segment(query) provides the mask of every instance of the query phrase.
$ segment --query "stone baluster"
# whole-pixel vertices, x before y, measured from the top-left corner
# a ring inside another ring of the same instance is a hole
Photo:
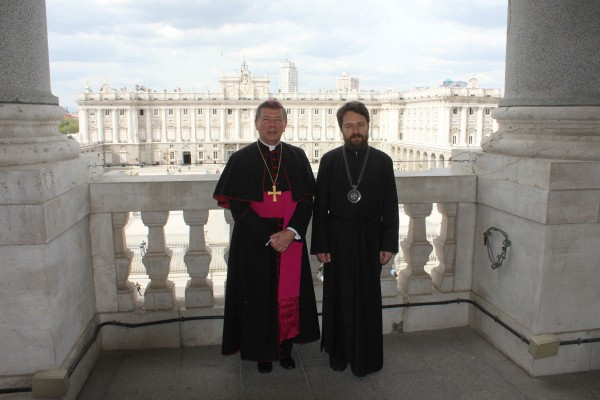
[[[437,203],[438,210],[442,216],[442,222],[439,236],[434,239],[434,244],[439,262],[438,266],[433,268],[431,274],[433,283],[437,289],[443,292],[452,292],[454,289],[455,263],[456,246],[455,237],[456,216],[458,205],[457,203]]]
[[[142,212],[142,221],[148,228],[148,245],[147,250],[142,260],[150,280],[145,291],[145,308],[148,310],[166,310],[173,309],[175,305],[175,297],[174,284],[167,279],[170,268],[171,253],[166,247],[165,240],[164,227],[167,221],[169,214],[167,210],[163,212]]]
[[[225,294],[224,293],[226,285],[227,267],[227,263],[230,243],[231,243],[231,237],[234,221],[232,214],[229,210],[224,210],[224,217],[229,229],[229,239],[228,243],[214,243],[211,247],[211,251],[212,257],[210,267],[210,275],[212,279],[214,294],[218,297]]]
[[[395,277],[392,272],[392,270],[396,270],[395,263],[395,256],[387,264],[382,266],[382,270],[380,275],[381,285],[381,291],[382,297],[395,297],[397,294],[397,282]]]
[[[211,246],[211,261],[209,270],[211,278],[214,282],[219,276],[225,277],[227,270],[227,265],[225,262],[225,256],[224,256],[227,245],[226,243],[212,243]]]
[[[235,223],[233,216],[230,210],[224,210],[224,216],[225,220],[229,227],[229,242],[224,250],[224,256],[225,264],[227,264],[229,253],[230,246],[231,242],[231,237],[233,232],[233,228]]]
[[[137,297],[134,283],[128,280],[132,268],[133,252],[127,248],[124,228],[128,221],[129,217],[129,212],[114,212],[112,216],[113,233],[115,254],[115,265],[117,284],[117,302],[119,311],[134,311]]]
[[[409,219],[409,226],[407,234],[407,238],[400,242],[407,265],[399,274],[399,288],[404,293],[410,295],[431,293],[432,289],[432,284],[430,275],[426,273],[424,268],[428,261],[433,247],[426,238],[426,218],[431,214],[432,208],[432,204],[405,204],[404,210]]]
[[[208,307],[213,305],[213,292],[211,287],[207,281],[207,277],[211,258],[206,249],[206,245],[204,228],[208,220],[208,210],[198,211],[188,211],[184,210],[183,214],[185,223],[190,227],[188,252],[185,253],[184,259],[190,279],[187,284],[185,292],[185,304],[186,308]]]
[[[309,255],[309,259],[315,294],[316,301],[318,302],[322,301],[323,297],[323,282],[318,275],[318,272],[321,266],[321,264],[318,260],[315,255]],[[312,234],[312,222],[310,222],[306,232],[306,245],[310,254],[310,249]]]

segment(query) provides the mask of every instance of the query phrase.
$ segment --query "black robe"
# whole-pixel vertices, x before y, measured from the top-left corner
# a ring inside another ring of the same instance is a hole
[[[282,220],[275,218],[261,218],[250,208],[249,202],[261,202],[265,191],[270,191],[272,183],[255,142],[232,154],[218,182],[213,196],[221,207],[230,209],[235,222],[230,243],[225,301],[225,315],[223,331],[222,354],[231,354],[240,350],[242,359],[260,361],[276,360],[280,358],[278,331],[278,299],[279,253],[266,244],[272,234],[282,229]],[[318,340],[320,336],[315,298],[305,236],[312,212],[312,198],[315,187],[314,175],[303,149],[282,143],[281,168],[277,190],[284,191],[291,189],[292,199],[298,202],[294,213],[288,225],[299,233],[303,244],[299,302],[299,334],[291,341],[303,343]],[[267,147],[259,144],[267,163],[271,164]]]
[[[324,266],[324,288],[322,330],[322,347],[330,356],[330,360],[339,366],[349,363],[354,374],[360,376],[380,370],[383,364],[382,321],[382,308],[380,277],[382,267],[379,261],[380,250],[397,253],[399,223],[397,194],[392,162],[388,155],[371,147],[364,175],[358,188],[363,198],[355,205],[346,198],[351,187],[348,180],[343,155],[344,147],[339,147],[325,154],[321,160],[317,177],[317,191],[314,205],[311,253],[331,253],[332,262]],[[366,152],[364,148],[360,152],[346,151],[354,185],[357,181]]]

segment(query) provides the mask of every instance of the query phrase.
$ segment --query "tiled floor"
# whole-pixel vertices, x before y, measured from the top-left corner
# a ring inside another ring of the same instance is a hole
[[[539,378],[532,378],[486,342],[468,327],[435,331],[384,335],[384,369],[364,378],[356,378],[348,368],[343,372],[335,372],[329,368],[327,355],[319,352],[319,343],[294,347],[297,369],[285,370],[276,363],[271,374],[258,374],[255,363],[240,360],[239,356],[221,356],[219,346],[179,349],[103,352],[78,399],[88,400],[267,399],[417,399],[421,400],[450,399],[514,400],[523,399],[573,400],[600,399],[600,371],[596,371]]]

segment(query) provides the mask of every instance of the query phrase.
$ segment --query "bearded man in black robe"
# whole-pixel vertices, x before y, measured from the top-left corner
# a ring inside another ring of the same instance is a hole
[[[235,222],[230,246],[226,287],[222,353],[231,354],[240,351],[242,359],[256,361],[260,373],[272,372],[272,361],[278,360],[284,369],[295,369],[295,362],[291,355],[293,343],[311,342],[319,339],[319,328],[314,291],[305,238],[306,231],[311,218],[315,180],[304,150],[279,141],[287,125],[287,113],[279,102],[269,99],[257,108],[255,122],[259,135],[259,140],[232,154],[218,182],[213,196],[221,207],[230,209]]]
[[[311,251],[323,263],[324,281],[322,331],[322,347],[329,354],[330,366],[337,371],[343,371],[349,363],[352,371],[358,377],[380,370],[383,365],[382,308],[380,277],[382,268],[398,250],[398,233],[399,225],[398,204],[392,160],[388,155],[368,145],[369,113],[365,105],[359,102],[348,102],[338,110],[337,117],[344,141],[344,145],[326,153],[321,159],[317,179],[317,190],[314,203],[312,243]]]

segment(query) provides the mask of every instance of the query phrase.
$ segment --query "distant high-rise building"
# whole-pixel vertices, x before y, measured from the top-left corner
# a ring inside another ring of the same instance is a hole
[[[298,90],[298,72],[294,62],[286,60],[280,64],[280,68],[279,91],[282,93],[296,93]]]
[[[348,72],[343,72],[341,77],[336,78],[336,90],[346,90],[348,91],[353,90],[359,90],[359,78],[351,77]]]

